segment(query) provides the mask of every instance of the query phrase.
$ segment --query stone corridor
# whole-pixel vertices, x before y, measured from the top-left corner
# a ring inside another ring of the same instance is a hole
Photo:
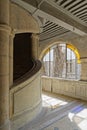
[[[54,94],[46,92],[43,92],[42,96],[43,104],[43,108],[38,117],[36,117],[33,121],[28,124],[27,124],[21,128],[18,129],[20,130],[87,130],[87,103],[81,100],[74,99],[69,97],[66,97],[62,95]]]

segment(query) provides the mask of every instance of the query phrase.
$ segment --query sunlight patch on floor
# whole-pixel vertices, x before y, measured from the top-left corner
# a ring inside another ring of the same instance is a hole
[[[71,112],[69,112],[68,116],[71,122],[73,122],[77,124],[77,125],[80,129],[81,130],[87,130],[87,108],[83,108],[83,107],[79,109],[79,106],[76,110],[76,112],[74,109],[73,113]]]
[[[62,106],[67,104],[69,103],[59,98],[47,95],[43,94],[42,93],[43,107],[44,105],[52,108],[57,108],[55,107]]]
[[[83,103],[80,104],[76,106],[68,112],[66,116],[63,116],[65,117],[61,119],[52,124],[44,129],[45,130],[87,130],[87,105]],[[47,93],[44,93],[42,94],[43,106],[51,108],[55,109],[53,108],[56,108],[61,107],[65,105],[65,106],[74,100],[67,97],[65,97],[58,95],[58,96]]]

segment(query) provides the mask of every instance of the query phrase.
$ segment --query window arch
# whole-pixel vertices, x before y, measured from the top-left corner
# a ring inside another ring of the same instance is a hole
[[[70,79],[80,79],[80,56],[77,49],[71,44],[57,44],[53,46],[47,50],[45,55],[42,60],[43,62],[43,75],[53,77],[65,78]]]

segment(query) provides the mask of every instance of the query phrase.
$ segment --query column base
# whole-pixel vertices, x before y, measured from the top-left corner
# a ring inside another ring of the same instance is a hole
[[[10,121],[7,122],[7,123],[1,126],[0,125],[0,130],[11,130],[10,127]]]

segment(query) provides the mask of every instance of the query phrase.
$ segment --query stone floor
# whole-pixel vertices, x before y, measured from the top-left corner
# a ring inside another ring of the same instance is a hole
[[[72,98],[59,95],[53,94],[47,92],[43,92],[42,98],[43,102],[43,107],[42,111],[33,121],[21,128],[18,129],[20,130],[87,130],[87,102],[82,101],[78,100]]]

